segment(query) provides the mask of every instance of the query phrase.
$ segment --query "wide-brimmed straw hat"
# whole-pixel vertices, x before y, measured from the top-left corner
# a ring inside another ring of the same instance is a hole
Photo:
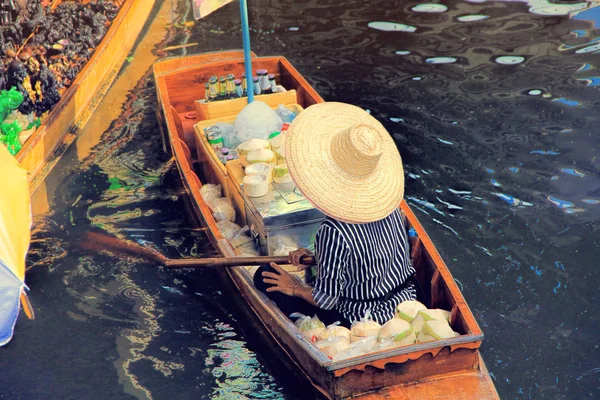
[[[307,108],[296,117],[288,129],[285,148],[286,160],[291,177],[298,188],[311,203],[325,214],[335,219],[352,223],[365,223],[383,219],[399,206],[404,194],[404,175],[401,157],[392,138],[382,124],[361,108],[347,104],[335,102],[326,102],[313,105]]]

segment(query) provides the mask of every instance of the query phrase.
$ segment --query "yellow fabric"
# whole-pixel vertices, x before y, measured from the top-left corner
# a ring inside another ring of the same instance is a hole
[[[30,196],[28,184],[27,173],[3,145],[0,145],[0,258],[15,274],[19,279],[24,280],[25,270],[25,258],[30,242],[30,231],[32,220],[31,215]]]

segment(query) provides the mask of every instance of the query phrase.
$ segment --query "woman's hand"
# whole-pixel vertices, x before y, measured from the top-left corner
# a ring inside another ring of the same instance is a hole
[[[288,257],[289,263],[297,267],[297,271],[301,271],[306,269],[310,267],[310,265],[307,265],[301,264],[301,258],[305,256],[311,256],[312,254],[308,249],[304,248],[300,248],[296,250],[291,252],[290,252]]]
[[[277,273],[269,272],[263,272],[262,275],[264,283],[274,285],[265,290],[268,292],[278,291],[289,296],[296,296],[304,285],[300,278],[290,274],[275,263],[270,263],[271,267],[273,267]]]

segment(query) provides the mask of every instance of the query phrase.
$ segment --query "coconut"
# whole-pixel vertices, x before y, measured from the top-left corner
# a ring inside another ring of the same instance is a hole
[[[436,320],[444,320],[449,321],[450,317],[450,312],[447,311],[442,309],[427,309],[425,310],[421,310],[420,309],[419,314],[421,314],[425,320],[425,321]]]
[[[341,337],[346,338],[350,343],[351,335],[351,331],[347,328],[343,326],[335,325],[329,325],[324,331],[319,334],[319,340],[323,340],[334,337]]]
[[[415,332],[415,334],[418,334],[422,329],[423,325],[425,322],[424,316],[419,313],[418,313],[411,323],[411,327],[413,332]]]
[[[411,331],[404,332],[406,333],[396,335],[393,339],[395,343],[395,345],[399,347],[400,346],[410,345],[415,343],[417,338],[416,337],[415,333]]]
[[[425,322],[421,332],[432,337],[436,339],[446,339],[455,337],[454,332],[451,328],[446,320],[433,320]]]
[[[259,139],[253,138],[247,140],[242,143],[236,148],[241,163],[245,168],[249,164],[246,159],[248,154],[253,150],[258,149],[265,149],[270,150],[270,143],[265,139]]]
[[[418,311],[428,309],[421,302],[414,300],[408,300],[410,301],[405,301],[399,304],[396,309],[396,317],[404,320],[410,323],[417,316]]]
[[[372,320],[362,320],[353,324],[351,330],[351,343],[367,337],[372,337],[377,338],[382,325]]]
[[[379,335],[379,339],[387,339],[388,337],[411,332],[411,325],[407,321],[397,318],[393,318],[385,323],[381,328]]]
[[[280,132],[278,133],[274,132],[269,135],[269,139],[268,139],[271,145],[271,150],[275,151],[285,146],[286,135],[285,130],[284,132]]]
[[[285,146],[283,146],[273,151],[276,153],[277,163],[280,164],[287,162],[286,161],[285,150]]]
[[[433,337],[428,335],[422,331],[417,335],[416,339],[416,343],[423,343],[432,341],[437,340]]]
[[[274,167],[273,175],[273,179],[275,183],[279,183],[282,184],[287,183],[291,183],[292,179],[288,169],[287,164],[279,164]]]
[[[275,154],[271,150],[263,148],[258,148],[260,149],[255,149],[250,151],[246,156],[246,161],[247,165],[258,163],[265,163],[273,165],[275,164],[276,160]]]
[[[333,336],[323,340],[320,340],[315,343],[317,347],[331,359],[336,356],[339,352],[348,348],[350,344],[349,338],[338,336]]]
[[[325,330],[325,325],[316,315],[312,318],[299,313],[294,313],[289,317],[300,317],[296,320],[295,324],[302,333],[306,336],[312,340],[313,337],[317,337],[321,332]]]

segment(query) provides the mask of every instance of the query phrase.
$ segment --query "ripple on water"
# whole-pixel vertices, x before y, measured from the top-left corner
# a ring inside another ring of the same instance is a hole
[[[472,22],[484,20],[489,18],[489,16],[488,15],[478,14],[471,14],[469,15],[465,15],[457,17],[457,20],[461,22]]]
[[[454,57],[430,57],[432,58],[427,58],[426,61],[429,64],[446,64],[455,63],[458,59]]]
[[[495,59],[496,64],[497,63],[503,65],[514,65],[519,64],[525,61],[525,58],[521,56],[500,56]]]
[[[533,14],[547,16],[556,16],[567,15],[571,12],[575,11],[579,11],[588,8],[588,2],[583,2],[571,4],[558,4],[552,3],[546,0],[542,0],[540,1],[531,1],[528,3],[533,4],[538,3],[530,8],[529,11]]]
[[[420,4],[415,6],[411,8],[411,11],[415,12],[430,13],[440,13],[444,12],[448,10],[448,6],[441,4],[428,3],[430,4]]]
[[[384,31],[392,31],[407,32],[411,33],[416,31],[418,29],[414,26],[400,23],[383,21],[377,21],[368,23],[368,27],[374,29]]]

